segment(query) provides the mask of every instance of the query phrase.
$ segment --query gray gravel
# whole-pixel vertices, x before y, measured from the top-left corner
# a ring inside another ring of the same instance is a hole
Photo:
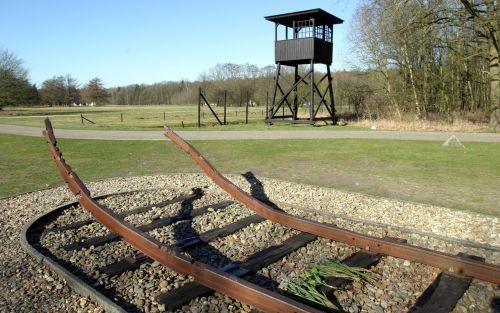
[[[499,250],[464,246],[433,236],[437,235],[500,247],[500,220],[496,218],[427,205],[417,204],[262,178],[264,190],[270,199],[291,204],[282,208],[291,213],[380,237],[387,236],[405,238],[411,244],[451,253],[463,252],[485,257],[488,262],[500,264]],[[103,312],[99,306],[71,291],[57,275],[44,268],[24,253],[19,244],[19,234],[23,226],[35,216],[74,199],[65,186],[0,200],[2,226],[0,256],[2,262],[0,294],[0,312],[52,312],[59,311],[82,312]],[[156,295],[182,285],[192,278],[177,274],[155,262],[142,265],[140,269],[110,278],[96,270],[97,267],[112,263],[135,252],[124,242],[109,243],[103,246],[68,252],[64,251],[60,246],[109,232],[95,222],[79,229],[47,233],[42,242],[58,256],[75,264],[102,285],[113,288],[119,296],[144,312],[162,312],[166,308],[154,301]],[[349,312],[401,312],[410,308],[421,293],[440,271],[435,268],[387,257],[371,270],[380,274],[380,278],[375,285],[354,285],[335,292],[343,308]],[[195,208],[230,198],[204,176],[197,174],[119,178],[89,184],[89,189],[98,194],[144,189],[144,191],[110,197],[101,201],[117,212],[160,202],[194,187],[202,188],[206,195],[192,203]],[[266,221],[243,229],[234,234],[211,242],[209,246],[194,249],[187,253],[215,266],[221,266],[232,260],[243,260],[251,254],[271,245],[280,243],[297,232]],[[272,289],[283,286],[284,278],[297,276],[308,267],[309,262],[330,258],[343,259],[358,250],[350,246],[324,239],[318,239],[258,272],[261,276],[252,281]],[[188,222],[183,222],[151,231],[151,235],[166,243],[173,243],[181,235],[186,236],[226,224],[253,213],[237,203],[224,209],[198,217]],[[454,312],[489,312],[491,298],[500,296],[499,286],[474,280],[471,286],[456,308]],[[181,312],[250,312],[250,307],[217,293],[213,296],[194,300],[188,305],[182,308]],[[133,224],[142,224],[177,213],[182,209],[179,203],[162,207],[155,207],[146,213],[133,215],[126,219]],[[71,221],[89,219],[88,214],[77,206],[68,210],[50,226],[56,227]],[[250,191],[250,184],[241,176],[230,176],[241,188]],[[382,228],[368,222],[384,223],[395,227]],[[359,218],[355,222],[350,217]]]

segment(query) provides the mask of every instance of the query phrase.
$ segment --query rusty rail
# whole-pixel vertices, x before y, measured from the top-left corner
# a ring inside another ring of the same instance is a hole
[[[358,233],[340,228],[332,224],[322,223],[294,216],[282,211],[277,210],[253,197],[235,185],[214,168],[195,148],[185,141],[172,130],[164,126],[165,136],[191,156],[194,161],[199,165],[212,180],[234,198],[242,203],[259,215],[267,219],[297,230],[309,233],[325,238],[346,243],[350,245],[366,248],[375,253],[380,253],[436,267],[460,275],[472,277],[500,285],[500,266],[473,260],[403,243],[394,242],[389,240]]]
[[[164,245],[154,238],[136,228],[105,206],[98,203],[92,198],[89,191],[77,175],[64,160],[60,151],[57,147],[57,143],[50,120],[46,118],[45,122],[46,128],[43,133],[50,146],[50,153],[62,176],[83,207],[93,215],[95,219],[112,231],[117,233],[126,241],[134,247],[153,259],[179,273],[192,276],[195,280],[208,287],[225,294],[233,298],[267,312],[323,312],[294,300],[273,292],[203,263],[196,261],[189,257],[182,254],[171,247]]]

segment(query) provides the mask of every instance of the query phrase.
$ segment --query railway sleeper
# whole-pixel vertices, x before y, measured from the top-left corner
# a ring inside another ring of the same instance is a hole
[[[158,228],[170,225],[180,221],[187,220],[207,213],[210,209],[217,210],[224,209],[235,202],[228,200],[215,204],[207,205],[189,212],[180,213],[176,215],[163,218],[154,221],[148,224],[137,226],[138,229],[145,232]],[[113,242],[121,239],[120,235],[116,233],[110,233],[106,235],[90,238],[82,242],[78,242],[66,245],[63,248],[68,251],[98,246]]]
[[[200,234],[196,237],[187,238],[176,243],[175,246],[182,251],[184,251],[192,248],[196,245],[202,243],[207,243],[219,237],[227,236],[236,232],[250,225],[262,222],[265,220],[257,215],[252,215],[218,228],[209,230]],[[143,264],[152,262],[152,259],[139,252],[133,256],[124,258],[123,259],[102,268],[99,270],[111,276],[118,275],[130,270],[134,270],[138,268]]]
[[[184,194],[168,200],[158,203],[140,207],[124,212],[117,214],[122,218],[136,214],[144,213],[156,207],[160,208],[169,205],[184,201],[188,201],[192,200],[197,197],[199,190],[197,190],[192,194]],[[95,219],[89,219],[87,220],[79,221],[74,223],[58,227],[55,227],[48,230],[50,232],[57,232],[75,229],[97,222]]]
[[[442,313],[451,312],[467,290],[472,280],[472,277],[461,277],[449,272],[441,272],[416,301],[415,305],[409,310],[409,313],[423,313],[427,312]],[[465,257],[479,261],[484,263],[484,258],[476,256],[459,253],[460,256]]]
[[[266,248],[250,256],[244,262],[231,262],[221,269],[237,277],[250,278],[250,274],[279,260],[288,254],[304,246],[318,237],[303,232],[284,241],[282,244]],[[170,310],[176,310],[189,302],[193,299],[199,297],[207,296],[215,291],[197,282],[190,282],[168,293],[161,293],[156,299],[157,302],[165,305]]]
[[[281,259],[281,258],[312,241],[308,239],[311,235],[306,233],[302,233],[291,238],[286,241],[276,249],[276,247],[270,247],[261,251],[256,253],[243,262],[235,269],[236,263],[231,263],[221,270],[227,271],[234,275],[247,279],[252,276],[248,274],[254,273],[263,268]],[[170,310],[176,310],[198,297],[208,296],[215,291],[196,282],[190,282],[175,290],[161,294],[156,298],[157,302],[165,305]],[[369,268],[375,265],[383,256],[382,254],[376,254],[360,250],[342,261],[342,262],[350,266],[356,267]],[[327,277],[325,280],[334,288],[340,288],[352,282],[348,279],[333,277]],[[333,288],[325,287],[319,288],[333,303],[337,302],[333,294]],[[404,242],[407,240],[394,238],[388,238],[392,241]],[[301,246],[297,246],[301,243],[301,236],[305,236],[305,240]],[[312,303],[305,303],[309,305],[315,305]],[[316,239],[316,236],[310,238]]]

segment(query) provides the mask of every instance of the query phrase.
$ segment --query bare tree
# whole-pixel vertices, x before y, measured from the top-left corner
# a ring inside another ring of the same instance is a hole
[[[68,74],[64,76],[56,76],[50,79],[45,80],[42,84],[40,92],[41,99],[42,103],[52,106],[70,105],[71,103],[75,103],[80,102],[80,93],[78,89],[78,82]]]
[[[486,38],[488,45],[488,50],[490,85],[490,97],[491,117],[490,122],[495,129],[499,123],[500,117],[500,84],[499,39],[499,33],[500,25],[498,13],[498,1],[494,0],[487,0],[479,1],[474,3],[468,0],[460,0],[464,8],[473,20],[474,29],[481,37]]]

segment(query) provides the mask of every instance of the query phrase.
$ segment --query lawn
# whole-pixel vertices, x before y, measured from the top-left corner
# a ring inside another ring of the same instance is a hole
[[[57,107],[23,108],[11,107],[0,111],[0,124],[9,124],[29,126],[38,126],[43,125],[43,119],[49,115],[54,127],[62,129],[126,130],[158,130],[166,124],[175,129],[192,130],[197,130],[197,105],[152,105],[150,106],[113,106],[91,107]],[[249,107],[248,125],[245,125],[246,107],[227,107],[227,125],[221,127],[206,105],[201,112],[201,122],[205,130],[244,130],[279,130],[318,129],[318,127],[312,127],[308,125],[292,125],[278,123],[272,126],[266,125],[264,121],[266,107]],[[319,128],[340,130],[347,129],[361,129],[352,127],[330,126]],[[223,107],[213,107],[219,118],[223,122]],[[82,124],[82,115],[85,119]]]
[[[193,145],[224,173],[238,174],[251,171],[260,176],[341,189],[413,201],[440,205],[452,208],[500,216],[498,189],[500,182],[500,145],[487,143],[467,143],[465,148],[443,147],[440,142],[371,140],[256,140],[234,141],[192,141]],[[121,176],[191,172],[201,172],[189,157],[168,141],[126,141],[80,140],[60,139],[59,144],[68,163],[86,181]],[[0,196],[4,197],[23,192],[62,184],[61,179],[48,154],[48,146],[43,139],[10,135],[0,135],[0,149],[2,156],[0,163]]]

